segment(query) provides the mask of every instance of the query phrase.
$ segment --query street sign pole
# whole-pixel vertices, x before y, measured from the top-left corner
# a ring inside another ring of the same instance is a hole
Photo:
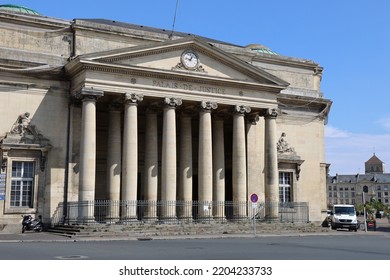
[[[256,236],[256,231],[255,216],[255,207],[252,203],[252,210],[253,214],[252,212],[253,218],[253,222],[254,236]]]
[[[364,224],[365,232],[367,232],[367,224],[366,211],[366,207],[365,196],[365,192],[363,192],[362,195],[363,202],[364,208],[363,207],[364,213]]]
[[[251,194],[250,199],[252,203],[252,208],[253,224],[254,236],[256,236],[256,231],[255,214],[255,209],[257,208],[257,204],[258,198],[257,194]]]

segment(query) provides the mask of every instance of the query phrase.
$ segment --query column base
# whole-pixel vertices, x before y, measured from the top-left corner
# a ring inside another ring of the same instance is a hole
[[[164,224],[177,224],[178,222],[178,221],[177,217],[162,217],[159,219],[159,223]]]
[[[120,222],[120,218],[118,217],[113,218],[109,217],[108,216],[105,220],[105,223],[108,224],[118,224]]]
[[[278,223],[280,222],[280,218],[278,217],[265,217],[265,221],[271,223]]]
[[[121,218],[119,222],[118,223],[126,225],[126,224],[130,224],[139,223],[139,219],[138,221],[137,217],[127,217],[125,218]]]
[[[183,217],[178,217],[178,221],[182,223],[193,223],[194,221],[193,217],[191,216],[181,216]]]
[[[143,223],[148,224],[153,224],[158,222],[159,220],[157,216],[152,216],[154,217],[144,217],[142,220]]]
[[[95,217],[79,217],[77,218],[77,222],[78,224],[87,225],[95,224],[99,223],[95,220]]]

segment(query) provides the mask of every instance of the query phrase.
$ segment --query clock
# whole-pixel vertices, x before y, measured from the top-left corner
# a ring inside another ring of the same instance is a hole
[[[197,54],[192,50],[186,50],[188,51],[184,51],[181,56],[181,61],[185,68],[189,69],[191,70],[196,68],[199,64],[199,58]]]

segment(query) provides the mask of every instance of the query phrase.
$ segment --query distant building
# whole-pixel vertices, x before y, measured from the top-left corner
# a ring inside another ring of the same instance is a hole
[[[377,200],[390,207],[390,173],[385,173],[385,164],[374,154],[369,160],[365,162],[365,174],[361,174],[345,175],[337,174],[334,176],[328,176],[327,183],[327,190],[328,206],[336,204],[351,204],[358,205],[363,203],[363,198],[362,194],[364,186],[368,186],[368,193],[365,194],[365,202],[369,201],[373,199]]]

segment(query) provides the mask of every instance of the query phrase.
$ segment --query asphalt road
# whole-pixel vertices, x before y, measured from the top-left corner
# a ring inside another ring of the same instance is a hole
[[[6,242],[0,243],[0,260],[75,260],[81,259],[96,260],[390,260],[390,235],[356,235],[348,233],[336,235],[290,236],[267,236],[240,238],[186,239],[154,240],[81,241],[69,242]]]

